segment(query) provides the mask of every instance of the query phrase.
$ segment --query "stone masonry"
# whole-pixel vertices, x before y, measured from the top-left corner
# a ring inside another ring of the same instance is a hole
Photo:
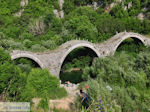
[[[50,73],[58,77],[59,79],[59,75],[60,73],[61,67],[64,61],[68,54],[76,48],[80,47],[84,47],[89,48],[94,51],[97,55],[99,57],[103,57],[111,55],[113,55],[120,44],[126,39],[132,37],[139,39],[145,46],[150,46],[150,38],[145,37],[137,33],[129,32],[120,32],[122,33],[118,33],[114,36],[106,41],[102,43],[95,44],[84,40],[72,40],[65,43],[60,46],[56,49],[48,52],[39,53],[35,53],[26,51],[22,51],[16,50],[11,53],[11,56],[12,60],[23,57],[28,58],[33,60],[37,63],[38,63],[41,68],[45,68],[49,69]]]

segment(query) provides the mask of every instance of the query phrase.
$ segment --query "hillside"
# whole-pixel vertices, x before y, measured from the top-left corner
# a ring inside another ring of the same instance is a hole
[[[48,69],[41,69],[39,65],[31,59],[25,58],[19,58],[12,61],[9,54],[14,50],[18,50],[34,52],[45,52],[53,50],[59,47],[66,42],[70,40],[80,39],[81,40],[87,40],[93,43],[101,43],[115,35],[116,33],[123,32],[133,32],[150,37],[150,0],[0,0],[0,77],[0,101],[23,102],[31,102],[31,110],[36,112],[38,110],[39,112],[43,111],[45,112],[50,111],[50,101],[56,102],[58,101],[63,102],[71,96],[74,90],[71,86],[69,95],[68,92],[67,87],[64,83],[67,81],[74,83],[75,91],[78,91],[88,85],[91,85],[87,91],[90,98],[88,105],[83,102],[81,104],[81,96],[74,93],[76,99],[67,102],[67,106],[68,109],[70,105],[68,102],[74,101],[72,105],[73,107],[72,112],[76,111],[78,112],[82,111],[89,112],[97,111],[104,112],[104,110],[107,112],[150,112],[150,63],[150,48],[145,47],[138,39],[131,37],[122,42],[113,56],[108,56],[104,58],[98,58],[96,54],[92,50],[85,47],[80,47],[75,49],[66,56],[61,67],[61,73],[59,74],[59,78],[50,73]],[[70,112],[70,111],[58,109],[53,108],[53,112]],[[34,110],[33,99],[38,100],[37,108]],[[60,87],[60,81],[62,84]]]
[[[87,39],[96,43],[103,41],[109,38],[117,32],[125,31],[131,31],[143,34],[148,34],[150,30],[149,19],[150,18],[149,11],[149,1],[129,0],[124,3],[111,0],[102,1],[100,0],[82,0],[82,2],[79,0],[72,1],[68,0],[62,1],[64,0],[28,0],[17,0],[5,1],[1,0],[0,3],[1,6],[0,11],[0,36],[1,40],[0,44],[4,49],[9,50],[17,49],[35,51],[35,52],[39,51],[50,50],[54,49],[58,46],[67,41],[77,38],[83,39]]]

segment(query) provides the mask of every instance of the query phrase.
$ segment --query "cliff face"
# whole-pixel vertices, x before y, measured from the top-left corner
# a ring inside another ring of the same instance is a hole
[[[20,3],[20,5],[22,9],[21,9],[17,12],[14,14],[14,16],[19,17],[21,16],[24,11],[25,6],[27,6],[29,1],[30,0],[21,0]]]
[[[115,0],[115,1],[111,3],[106,5],[105,10],[105,11],[109,13],[113,7],[114,7],[118,4],[121,3],[125,11],[126,10],[130,9],[134,5],[132,1],[125,5],[124,1],[122,0]],[[56,17],[60,18],[64,18],[64,12],[63,8],[64,6],[65,0],[57,0],[58,8],[59,9],[54,8],[53,11],[53,12],[56,16]],[[26,6],[27,6],[30,1],[28,0],[21,0],[20,3],[21,9],[17,12],[14,14],[14,16],[19,17],[21,16],[24,11]],[[101,8],[102,2],[101,0],[97,0],[95,1],[94,1],[87,5],[88,6],[92,7],[94,10],[98,9],[100,6]],[[145,16],[143,13],[139,13],[137,17],[138,18],[142,20],[146,17]],[[50,4],[53,5],[55,4]]]
[[[28,4],[29,0],[21,0],[20,4],[22,8],[23,6],[23,8]]]

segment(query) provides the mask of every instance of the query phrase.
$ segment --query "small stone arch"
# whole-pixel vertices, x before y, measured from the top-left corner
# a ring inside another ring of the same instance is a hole
[[[94,44],[93,46],[91,42],[91,44],[89,43],[79,43],[71,47],[65,52],[60,61],[59,70],[58,74],[59,73],[60,75],[60,72],[62,65],[64,61],[71,51],[72,51],[77,48],[81,47],[85,47],[90,49],[94,51],[97,56],[100,57],[100,55],[97,49],[94,48]]]
[[[43,63],[36,57],[34,55],[25,53],[17,53],[19,54],[15,54],[11,55],[11,59],[14,60],[18,58],[28,58],[34,61],[43,69],[44,67]]]
[[[127,33],[121,37],[118,38],[120,38],[119,41],[117,41],[116,45],[114,47],[113,54],[114,54],[121,43],[125,40],[131,37],[131,38],[135,38],[139,40],[146,46],[145,39],[145,37],[139,34],[135,33]]]

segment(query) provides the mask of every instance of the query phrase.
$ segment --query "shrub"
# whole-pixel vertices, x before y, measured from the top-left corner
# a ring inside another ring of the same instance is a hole
[[[2,32],[0,32],[0,39],[4,39],[5,37],[4,33]]]
[[[74,0],[67,0],[64,2],[63,9],[66,15],[67,14],[68,14],[73,11],[76,7],[74,4]]]
[[[52,0],[48,0],[44,1],[38,0],[34,1],[36,0],[30,0],[30,1],[26,7],[25,6],[25,10],[23,14],[22,15],[22,16],[26,16],[28,18],[39,18],[41,16],[45,15],[50,12],[52,12],[53,8],[52,8],[54,4],[51,3],[55,3],[56,5],[57,1]]]
[[[45,33],[46,27],[46,26],[43,19],[42,18],[38,18],[40,19],[34,20],[33,19],[32,23],[30,23],[29,28],[29,32],[35,36],[39,36]]]
[[[8,40],[8,44],[9,44],[11,49],[22,49],[23,47],[22,43],[20,42],[16,42],[13,40]]]
[[[23,42],[23,45],[27,48],[31,48],[32,44],[32,41],[31,41],[27,39],[26,38]]]
[[[56,17],[53,13],[53,12],[49,13],[44,17],[44,22],[48,27],[51,31],[56,31],[54,32],[60,33],[62,29],[62,23],[61,19],[57,18]]]
[[[7,40],[6,39],[2,39],[0,42],[0,46],[5,49],[9,49],[10,47],[10,45],[9,45]]]
[[[20,39],[24,41],[27,39],[28,40],[34,40],[35,37],[33,37],[35,36],[28,32],[24,32],[19,36],[19,40]]]
[[[29,97],[23,97],[24,92],[25,88],[26,81],[27,77],[27,74],[23,73],[19,73],[12,76],[14,77],[12,78],[6,91],[7,91],[6,96],[7,101],[18,101],[16,102],[20,101],[22,102],[25,101],[31,101],[27,98]]]
[[[78,8],[73,11],[68,15],[67,15],[65,19],[67,20],[74,17],[76,18],[81,16],[85,16],[88,17],[88,21],[89,19],[91,23],[95,25],[96,25],[96,22],[99,17],[99,15],[90,7],[80,7]]]
[[[124,9],[121,4],[119,4],[114,7],[113,8],[110,12],[110,14],[116,18],[127,18],[129,16],[127,10],[124,10]]]
[[[8,89],[12,86],[10,85],[14,84],[14,81],[19,77],[20,73],[20,69],[12,64],[11,63],[11,59],[8,53],[7,53],[2,49],[0,49],[0,95],[4,90],[5,88],[5,92],[9,90]]]
[[[75,37],[80,37],[82,39],[87,39],[95,41],[95,39],[97,35],[97,30],[93,24],[92,25],[88,19],[88,17],[84,16],[80,16],[78,17],[70,18],[70,19],[66,24],[66,28],[71,32],[69,33],[73,33],[77,36]]]
[[[46,50],[46,48],[38,44],[34,44],[36,45],[32,45],[31,49],[33,49],[31,50],[37,52],[44,51]]]
[[[146,79],[150,79],[147,76],[147,72],[149,71],[149,67],[148,63],[149,59],[148,54],[147,55],[143,54],[138,54],[137,59],[138,60],[133,60],[132,56],[125,55],[124,53],[118,56],[112,57],[108,57],[94,60],[93,64],[92,66],[85,69],[84,70],[83,79],[87,80],[91,77],[95,77],[94,81],[97,81],[97,84],[88,84],[92,87],[91,88],[95,89],[93,93],[91,91],[91,96],[96,94],[94,93],[100,93],[101,97],[104,101],[104,105],[105,109],[116,109],[119,105],[122,112],[139,110],[140,111],[148,111],[149,103],[146,102],[148,101],[143,99],[145,99],[143,95],[146,95],[148,100],[149,98],[149,94],[147,97],[148,92],[147,90],[149,87]],[[93,108],[96,109],[96,103],[95,101],[100,98],[98,96],[95,100],[95,97],[93,103]],[[108,84],[111,89],[112,87],[112,91],[108,90],[107,89]],[[93,85],[97,88],[92,88],[94,87],[91,85]],[[141,60],[145,60],[144,62]]]
[[[125,26],[124,26],[123,22],[118,19],[115,19],[111,17],[107,17],[107,14],[106,17],[99,18],[97,21],[97,27],[99,34],[108,34],[113,35],[117,33],[115,32],[121,32],[125,30]]]
[[[52,49],[51,50],[56,48],[57,45],[56,45],[55,41],[51,40],[46,40],[48,41],[42,41],[42,46],[43,46],[48,49]]]
[[[81,0],[75,0],[74,2],[76,6],[83,6],[88,4],[92,4],[92,1],[94,0],[85,0],[79,1]]]
[[[33,97],[46,97],[44,96],[48,95],[48,97],[55,92],[56,89],[59,88],[59,80],[55,77],[50,75],[48,70],[44,69],[45,70],[36,69],[32,69],[28,76],[27,80],[26,89],[27,93],[26,95]]]
[[[96,8],[96,12],[101,15],[101,14],[105,12],[106,11],[102,8],[100,7],[99,6],[97,10]]]
[[[6,28],[8,29],[5,31],[6,36],[10,38],[14,38],[14,39],[18,38],[21,32],[21,31],[20,27],[14,25],[10,25]]]
[[[41,99],[39,105],[38,103],[38,108],[40,108],[40,107],[44,109],[45,112],[47,112],[49,109],[49,99],[46,97]]]
[[[0,49],[0,65],[2,65],[8,62],[10,63],[11,59],[11,58],[7,52],[5,52],[1,47]]]
[[[16,12],[21,8],[20,5],[20,0],[12,0],[10,1],[0,1],[0,5],[4,7],[2,7],[0,8],[1,12],[0,11],[0,15],[11,15],[11,14]],[[9,5],[12,4],[14,5]]]
[[[88,90],[88,94],[92,99],[96,99],[98,97],[99,89],[99,85],[97,81],[95,80],[91,80],[87,81],[87,84],[91,86],[90,87]]]

